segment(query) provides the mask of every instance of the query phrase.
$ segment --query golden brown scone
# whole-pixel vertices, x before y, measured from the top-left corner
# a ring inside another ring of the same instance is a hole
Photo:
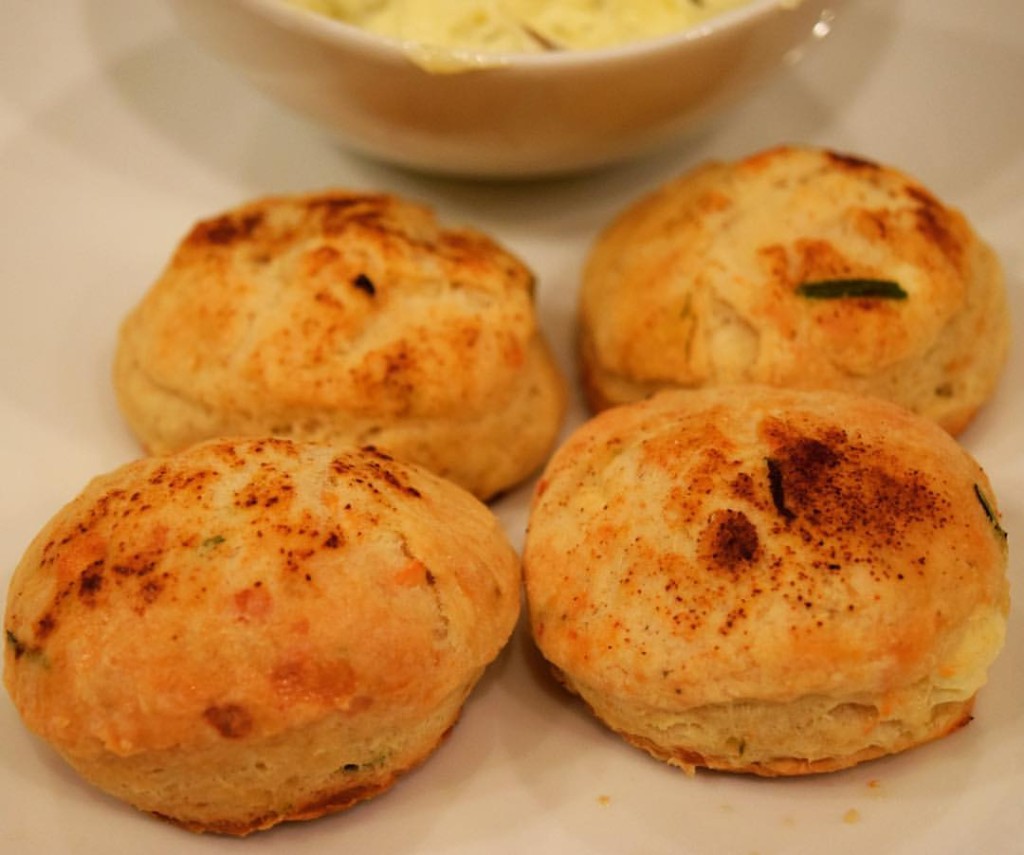
[[[26,725],[49,743],[86,779],[122,800],[195,831],[242,835],[289,820],[314,818],[376,795],[429,755],[455,722],[469,691],[509,638],[520,608],[520,562],[490,510],[465,491],[418,466],[400,463],[375,449],[350,450],[280,439],[222,439],[197,445],[175,455],[142,459],[96,479],[44,527],[19,563],[10,585],[5,622],[5,684]]]
[[[485,499],[523,480],[544,462],[556,438],[565,407],[563,382],[536,322],[532,274],[521,261],[479,231],[442,228],[427,208],[389,195],[334,191],[309,195],[263,198],[197,224],[180,244],[162,275],[122,325],[113,374],[119,403],[129,425],[149,452],[164,453],[213,436],[270,435],[377,445],[447,477]]]
[[[1003,642],[1008,607],[1007,546],[989,481],[977,463],[939,426],[883,400],[835,392],[737,386],[710,390],[673,390],[602,413],[577,430],[553,457],[537,486],[523,554],[527,596],[535,642],[562,680],[611,728],[657,757],[691,772],[697,766],[771,776],[834,771],[943,736],[969,721],[974,698]]]
[[[597,239],[585,268],[580,299],[581,371],[592,409],[639,399],[660,388],[695,388],[740,383],[838,389],[881,396],[936,421],[955,434],[962,430],[994,389],[1008,352],[1009,326],[1002,270],[996,257],[959,212],[941,203],[926,188],[897,170],[838,153],[803,147],[778,147],[735,162],[706,164],[668,183],[622,212]]]

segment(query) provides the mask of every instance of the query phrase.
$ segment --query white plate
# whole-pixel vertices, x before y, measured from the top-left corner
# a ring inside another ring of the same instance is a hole
[[[851,5],[822,45],[703,135],[651,160],[587,177],[520,185],[458,183],[412,175],[353,158],[261,98],[182,38],[158,0],[80,0],[61,4],[6,3],[0,35],[0,574],[3,583],[36,530],[91,477],[138,454],[116,410],[108,375],[117,323],[150,283],[191,221],[260,194],[340,185],[396,191],[431,203],[447,221],[473,222],[490,230],[523,256],[540,276],[543,321],[567,373],[573,374],[573,314],[580,263],[594,234],[614,212],[647,188],[709,156],[732,158],[781,141],[825,144],[899,166],[963,209],[1004,260],[1015,318],[1024,311],[1024,11],[1018,0],[862,0]],[[241,845],[258,852],[541,853],[905,853],[1024,852],[1024,629],[1015,603],[1008,643],[980,697],[973,724],[939,743],[836,775],[787,782],[703,774],[690,779],[611,736],[550,682],[520,633],[470,700],[460,724],[437,754],[385,796],[343,814],[258,835],[243,843],[191,835],[122,806],[79,781],[48,748],[26,733],[6,696],[0,697],[0,851],[7,853],[201,853]],[[1016,550],[1024,519],[1024,369],[1019,337],[998,394],[962,440],[990,472],[1010,531],[1012,581],[1019,589],[1024,566]],[[528,485],[496,506],[517,545],[522,541]],[[567,430],[583,418],[577,400]]]

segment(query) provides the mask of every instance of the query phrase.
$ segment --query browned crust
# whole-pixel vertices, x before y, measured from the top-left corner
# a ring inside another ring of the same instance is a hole
[[[590,412],[595,414],[614,406],[614,402],[604,392],[597,376],[597,357],[591,336],[585,329],[581,328],[577,331],[578,377],[584,400]]]
[[[193,821],[155,812],[152,815],[188,831],[196,833],[209,833],[229,836],[244,837],[254,832],[268,829],[282,822],[312,820],[328,814],[342,811],[382,793],[390,788],[399,776],[396,772],[377,782],[346,787],[318,798],[287,813],[272,812],[260,815],[247,821],[225,820],[216,820],[205,822]]]
[[[701,754],[683,746],[662,746],[645,737],[619,732],[627,742],[647,752],[657,759],[678,766],[691,773],[697,768],[763,777],[796,777],[840,771],[891,754],[898,753],[941,738],[967,725],[973,718],[974,697],[958,704],[957,713],[942,718],[935,729],[890,749],[871,744],[851,754],[815,759],[792,757],[781,757],[762,762],[742,763],[731,757]]]
[[[314,820],[327,815],[344,811],[382,794],[392,788],[400,777],[416,769],[446,741],[455,726],[456,720],[429,750],[404,768],[377,772],[373,779],[347,784],[339,789],[325,792],[313,799],[286,811],[264,813],[247,820],[221,820],[199,821],[180,818],[156,812],[149,812],[154,816],[193,833],[202,834],[206,833],[237,837],[244,837],[255,832],[267,830],[282,823]]]

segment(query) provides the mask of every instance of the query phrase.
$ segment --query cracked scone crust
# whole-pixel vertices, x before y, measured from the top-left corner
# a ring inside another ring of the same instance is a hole
[[[332,191],[314,194],[260,199],[197,224],[180,244],[161,276],[121,326],[113,381],[127,422],[148,451],[161,454],[214,436],[265,435],[377,445],[440,473],[485,499],[514,485],[541,465],[556,437],[565,407],[563,382],[537,324],[533,299],[534,275],[521,261],[478,230],[441,228],[430,209],[390,195]]]
[[[86,779],[128,803],[193,830],[242,835],[288,820],[314,818],[376,795],[431,753],[456,721],[466,696],[509,638],[520,609],[520,562],[491,512],[470,494],[418,467],[401,463],[374,449],[347,451],[278,439],[209,441],[172,456],[146,458],[96,479],[40,532],[23,557],[11,582],[5,619],[5,684],[26,725],[53,746]]]
[[[690,770],[701,767],[763,775],[796,775],[835,770],[939,738],[969,721],[974,698],[1004,640],[1008,607],[1007,548],[991,488],[982,470],[940,426],[879,399],[822,391],[733,386],[715,390],[665,391],[639,403],[607,410],[582,427],[557,451],[537,486],[523,554],[526,591],[535,643],[559,676],[612,729],[658,758]]]
[[[596,240],[585,269],[580,300],[581,371],[589,402],[595,410],[641,398],[660,388],[696,388],[737,383],[757,383],[806,388],[832,388],[884,397],[938,422],[953,434],[962,430],[992,393],[1008,353],[1009,325],[1002,271],[996,257],[959,212],[947,206],[917,182],[894,169],[835,152],[802,147],[777,147],[732,163],[710,162],[668,183],[622,212]],[[900,286],[906,298],[813,299],[800,293],[800,285],[840,280],[879,280]]]

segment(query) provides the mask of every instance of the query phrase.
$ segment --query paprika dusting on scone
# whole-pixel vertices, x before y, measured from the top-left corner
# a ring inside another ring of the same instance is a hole
[[[737,386],[705,390],[671,390],[603,412],[573,433],[549,462],[531,507],[524,553],[526,591],[534,639],[559,678],[611,728],[656,757],[690,771],[699,767],[769,776],[807,774],[841,769],[943,737],[970,721],[976,695],[1004,641],[1008,608],[1007,544],[990,484],[980,466],[937,424],[880,399],[831,391]]]

